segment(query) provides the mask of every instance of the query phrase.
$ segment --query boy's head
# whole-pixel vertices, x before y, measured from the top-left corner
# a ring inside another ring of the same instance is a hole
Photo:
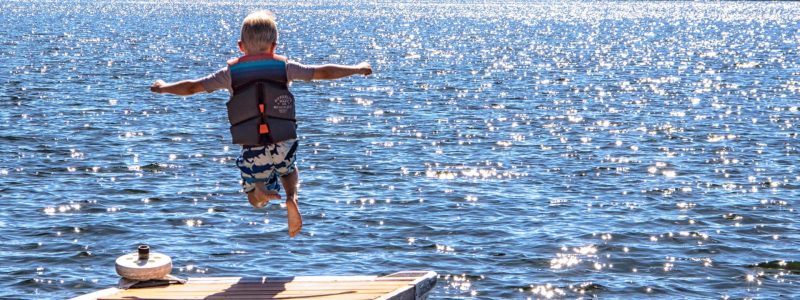
[[[277,41],[278,36],[277,25],[275,21],[275,16],[272,12],[265,10],[250,13],[243,21],[239,46],[241,50],[248,54],[257,54],[266,52],[272,50]]]

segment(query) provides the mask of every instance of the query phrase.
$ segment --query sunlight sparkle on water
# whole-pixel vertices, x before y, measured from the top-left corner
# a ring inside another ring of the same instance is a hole
[[[42,295],[62,299],[109,286],[118,280],[112,272],[85,273],[132,247],[118,241],[147,242],[180,253],[183,277],[205,272],[210,276],[261,274],[307,275],[380,273],[427,266],[442,274],[431,299],[516,298],[692,298],[773,299],[795,294],[796,275],[785,269],[794,265],[797,174],[800,74],[798,6],[793,2],[619,1],[508,2],[490,1],[387,2],[383,1],[253,3],[201,1],[67,1],[62,5],[33,0],[2,2],[4,27],[0,47],[3,126],[0,167],[0,225],[8,241],[3,259],[13,263],[8,276],[0,275],[9,295]],[[297,99],[298,138],[297,159],[303,185],[300,204],[306,224],[298,238],[286,239],[285,204],[254,210],[242,196],[236,161],[240,147],[230,143],[224,91],[184,97],[150,93],[147,87],[155,80],[175,81],[206,76],[240,53],[236,42],[243,15],[256,9],[274,9],[281,33],[278,51],[303,64],[346,64],[369,61],[375,73],[332,81],[294,82],[291,88]],[[765,257],[775,261],[769,268],[756,267]],[[338,263],[356,253],[358,264]],[[277,254],[284,263],[276,264],[268,258]]]

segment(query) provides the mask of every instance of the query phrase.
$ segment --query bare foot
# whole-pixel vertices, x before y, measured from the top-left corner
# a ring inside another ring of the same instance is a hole
[[[271,200],[276,200],[281,199],[280,195],[277,191],[271,190],[266,189],[266,188],[263,183],[261,184],[257,184],[255,189],[256,195],[260,199],[262,199],[265,203]]]
[[[263,183],[257,183],[255,189],[247,194],[248,200],[253,207],[257,208],[261,208],[265,206],[270,200],[274,200],[281,199],[280,194],[276,191],[271,190],[267,190]]]
[[[289,198],[286,202],[287,211],[288,227],[288,232],[290,237],[294,237],[301,231],[302,227],[302,218],[299,211],[296,198]]]
[[[265,206],[268,201],[268,200],[262,198],[257,196],[258,194],[255,190],[248,193],[247,192],[247,197],[250,204],[255,208],[261,208]]]

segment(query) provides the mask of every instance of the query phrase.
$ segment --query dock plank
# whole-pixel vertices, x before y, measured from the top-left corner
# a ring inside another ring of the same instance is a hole
[[[132,295],[124,294],[117,294],[110,297],[99,298],[104,300],[157,299],[250,299],[312,299],[316,300],[321,299],[377,299],[386,293],[379,292],[360,292],[356,291],[346,292],[338,292],[334,291],[326,293],[321,292],[317,293],[288,293],[284,292],[274,293],[242,293],[238,294],[222,293],[216,293],[212,294],[204,293],[171,293],[166,295],[162,294],[136,294]]]
[[[212,290],[217,289],[235,289],[239,290],[252,289],[273,289],[280,288],[284,289],[289,288],[309,289],[320,288],[324,289],[331,287],[346,289],[356,288],[379,289],[401,286],[409,284],[409,281],[376,282],[378,281],[370,282],[365,281],[363,282],[346,282],[332,283],[328,282],[308,283],[275,283],[269,282],[261,284],[248,283],[240,284],[232,284],[228,283],[222,284],[213,283],[201,284],[188,284],[178,285],[178,284],[167,286],[148,288],[152,290],[185,290],[189,289],[193,290],[204,289]]]
[[[239,287],[240,286],[229,287],[186,286],[172,288],[154,289],[156,288],[140,289],[132,289],[128,291],[140,291],[150,293],[169,293],[192,292],[204,292],[225,291],[233,293],[235,292],[268,291],[305,291],[336,290],[361,290],[365,291],[378,290],[393,290],[402,287],[409,286],[405,284],[387,285],[374,286],[366,284],[360,286],[356,285],[346,286],[327,285],[315,286],[277,286]]]
[[[189,278],[185,284],[176,284],[165,286],[122,290],[114,288],[104,290],[74,298],[72,300],[93,300],[98,299],[111,300],[134,299],[166,300],[189,299],[291,299],[314,300],[352,300],[369,299],[408,300],[424,299],[436,281],[436,273],[427,271],[406,271],[381,277],[375,276],[309,276],[287,277],[217,277]]]

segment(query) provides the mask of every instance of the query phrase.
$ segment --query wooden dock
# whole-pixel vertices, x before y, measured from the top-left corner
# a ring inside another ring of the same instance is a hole
[[[428,294],[435,285],[437,274],[431,271],[405,271],[383,276],[309,276],[287,277],[211,277],[189,278],[185,284],[174,284],[166,286],[124,289],[110,288],[74,298],[72,300],[129,299],[283,299],[322,300],[357,300],[361,299],[408,300],[426,299]]]

